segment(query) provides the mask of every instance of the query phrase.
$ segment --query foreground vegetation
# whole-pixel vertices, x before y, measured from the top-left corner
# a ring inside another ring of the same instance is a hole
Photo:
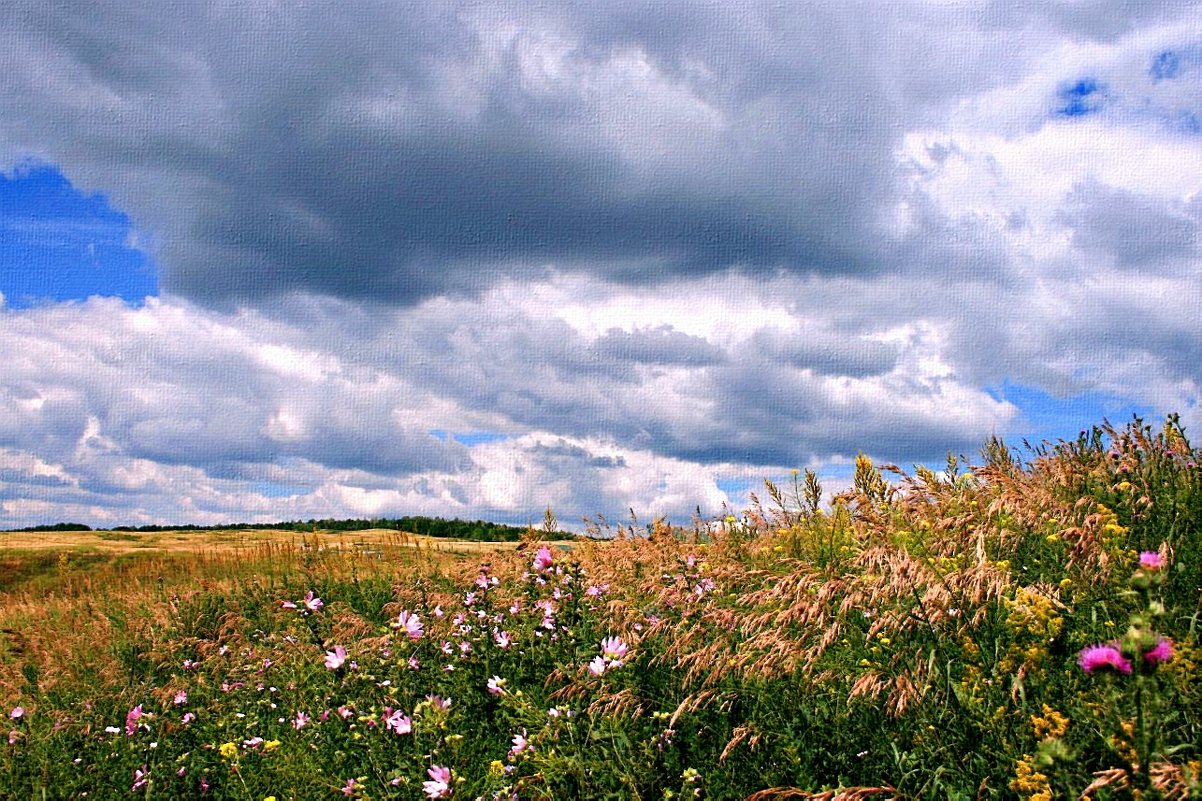
[[[0,594],[0,697],[10,733],[0,743],[0,785],[12,797],[407,798],[1054,798],[1197,797],[1202,790],[1202,689],[1197,626],[1202,598],[1202,457],[1171,418],[1162,430],[1098,428],[1073,441],[1019,455],[997,441],[986,446],[980,466],[903,474],[858,460],[854,488],[825,506],[815,477],[801,473],[743,514],[680,530],[658,523],[648,539],[539,544],[469,556],[388,543],[372,549],[327,548],[312,540],[201,554],[5,554],[6,564],[40,558],[25,580]]]

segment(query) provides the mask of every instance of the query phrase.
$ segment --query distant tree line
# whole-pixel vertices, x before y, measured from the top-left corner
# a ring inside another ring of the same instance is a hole
[[[301,532],[345,532],[372,529],[388,529],[440,538],[480,541],[517,541],[533,527],[520,527],[480,520],[470,521],[420,516],[406,516],[398,518],[348,519],[316,519],[263,523],[233,523],[211,526],[191,525],[150,525],[113,527],[113,531],[134,532],[237,530],[281,530]],[[57,523],[18,529],[24,531],[92,531],[89,526],[76,523]],[[575,538],[573,534],[549,528],[545,525],[537,530],[543,539],[571,540]]]
[[[46,532],[63,531],[91,531],[92,528],[84,524],[68,522],[60,522],[60,523],[40,525],[26,528],[16,529],[11,529],[11,531]]]

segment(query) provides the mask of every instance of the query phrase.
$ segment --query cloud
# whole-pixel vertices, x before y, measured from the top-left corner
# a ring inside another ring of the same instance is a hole
[[[861,450],[902,465],[975,450],[991,433],[1022,437],[1050,404],[1198,414],[1199,194],[1202,178],[1199,39],[1192,4],[1174,2],[722,4],[349,3],[337,9],[232,3],[17,3],[0,10],[0,164],[39,159],[118,209],[160,269],[161,296],[138,309],[100,298],[27,310],[0,305],[0,488],[4,519],[37,521],[57,508],[89,519],[198,520],[421,513],[525,519],[550,504],[564,515],[714,511],[757,478],[801,465],[836,470]]]

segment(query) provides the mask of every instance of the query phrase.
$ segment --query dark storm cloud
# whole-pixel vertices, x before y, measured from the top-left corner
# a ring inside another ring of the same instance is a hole
[[[870,21],[848,10],[751,4],[728,10],[711,4],[564,6],[351,3],[337,7],[216,4],[41,2],[11,3],[4,12],[6,84],[0,156],[48,158],[80,183],[103,190],[153,236],[164,290],[212,303],[297,291],[404,303],[446,292],[474,291],[504,273],[526,276],[546,262],[640,283],[724,269],[863,272],[874,267],[873,236],[882,202],[889,197],[899,107],[867,59]]]

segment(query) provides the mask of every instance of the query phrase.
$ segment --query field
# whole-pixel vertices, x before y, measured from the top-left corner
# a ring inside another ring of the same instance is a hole
[[[768,486],[753,508],[720,520],[654,524],[650,537],[559,543],[457,543],[377,530],[339,534],[276,532],[49,532],[0,534],[0,698],[9,734],[0,741],[0,791],[14,798],[715,798],[1188,798],[1202,795],[1202,689],[1197,628],[1202,599],[1202,458],[1171,417],[1163,429],[1098,427],[1076,441],[1019,452],[991,441],[976,464],[905,472],[859,459],[853,490],[827,499],[811,473],[797,473],[788,487]]]

